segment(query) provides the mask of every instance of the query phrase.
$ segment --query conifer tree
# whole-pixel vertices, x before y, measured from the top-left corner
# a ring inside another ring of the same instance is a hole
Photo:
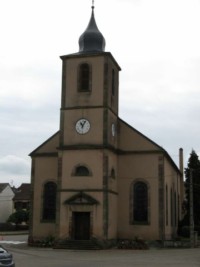
[[[197,154],[193,149],[192,151],[189,158],[187,168],[185,168],[185,173],[186,181],[185,179],[186,198],[186,207],[187,213],[186,217],[189,218],[190,210],[189,211],[190,195],[190,179],[192,174],[193,188],[193,198],[194,218],[194,223],[196,226],[200,226],[200,161]]]

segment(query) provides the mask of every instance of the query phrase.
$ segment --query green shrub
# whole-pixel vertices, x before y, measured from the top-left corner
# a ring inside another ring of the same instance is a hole
[[[21,222],[25,222],[27,223],[29,219],[29,212],[25,210],[19,210],[10,215],[7,221],[8,222],[13,223],[17,225],[23,223]]]

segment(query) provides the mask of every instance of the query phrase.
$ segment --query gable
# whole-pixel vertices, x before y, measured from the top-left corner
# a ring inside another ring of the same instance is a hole
[[[79,193],[71,197],[64,202],[64,204],[73,205],[91,205],[98,204],[98,201],[92,197],[82,192]]]
[[[4,191],[3,190],[10,184],[6,183],[0,183],[0,193]]]
[[[127,152],[136,153],[156,153],[160,152],[164,154],[166,159],[173,168],[179,173],[181,172],[166,150],[147,137],[137,130],[125,122],[123,120],[119,119],[119,151],[122,153]]]
[[[132,151],[136,152],[145,151],[149,152],[154,151],[164,151],[161,147],[147,137],[125,122],[123,120],[119,119],[119,143],[119,149],[123,151]]]
[[[4,199],[10,200],[14,197],[14,193],[9,184],[0,184],[1,189],[0,194],[0,199],[3,200],[3,199],[6,200]]]
[[[32,152],[30,154],[31,157],[36,156],[40,156],[50,154],[52,155],[57,154],[57,148],[59,145],[59,131],[57,132],[43,143]]]

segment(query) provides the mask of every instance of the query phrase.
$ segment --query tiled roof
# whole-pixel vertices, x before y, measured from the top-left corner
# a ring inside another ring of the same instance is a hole
[[[15,195],[13,199],[14,201],[25,200],[30,200],[30,196],[31,184],[25,183],[23,183],[19,188],[15,189]]]

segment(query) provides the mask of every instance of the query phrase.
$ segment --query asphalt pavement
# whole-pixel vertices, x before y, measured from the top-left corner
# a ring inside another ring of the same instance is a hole
[[[122,250],[114,249],[108,250],[88,251],[82,250],[84,251],[67,250],[61,249],[57,250],[49,248],[35,248],[27,246],[27,235],[17,236],[4,236],[4,240],[0,241],[13,255],[17,267],[58,267],[142,267],[200,267],[200,248],[180,249],[155,249],[157,248],[146,250]]]

